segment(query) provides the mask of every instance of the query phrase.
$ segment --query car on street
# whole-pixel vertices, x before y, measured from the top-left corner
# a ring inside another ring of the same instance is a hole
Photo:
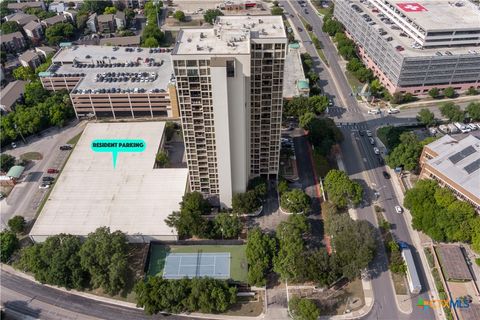
[[[304,11],[305,14],[309,14],[309,12],[306,8]]]
[[[329,106],[333,106],[333,100],[329,100],[328,104]]]
[[[388,114],[395,114],[400,112],[400,110],[396,108],[389,108],[387,111]]]
[[[375,115],[380,114],[381,110],[380,112],[380,109],[371,109],[368,111],[368,115],[369,114]]]
[[[303,30],[302,28],[298,27],[297,26],[297,30],[300,32],[304,31]]]
[[[372,132],[370,130],[366,130],[366,133],[368,137],[372,137]]]
[[[60,145],[60,150],[64,151],[69,150],[70,150],[73,148],[69,145],[62,145],[61,147]]]
[[[17,146],[13,141],[11,144],[11,146],[14,150]]]
[[[52,181],[56,180],[55,179],[54,177],[48,176],[44,176],[42,179],[43,182]]]
[[[403,212],[403,208],[397,205],[396,207],[395,205],[395,211],[400,214]]]
[[[390,179],[390,174],[388,172],[384,171],[382,173],[385,179]]]
[[[359,134],[360,136],[364,136],[365,133],[363,132],[365,131],[359,130]]]
[[[381,157],[377,157],[377,159],[380,165],[384,165],[384,159],[380,156]]]
[[[375,140],[374,139],[370,137],[369,140],[370,144],[373,145],[375,144]]]
[[[379,149],[376,147],[374,147],[373,150],[376,155],[379,155],[380,153]]]
[[[49,168],[47,171],[47,173],[52,174],[58,173],[60,171],[58,170],[53,168]]]
[[[44,184],[39,185],[39,189],[46,189],[50,188],[50,185],[48,184],[42,183]]]

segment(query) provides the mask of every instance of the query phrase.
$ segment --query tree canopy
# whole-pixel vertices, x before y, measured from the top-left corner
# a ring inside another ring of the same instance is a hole
[[[440,107],[440,111],[442,115],[442,116],[446,117],[451,121],[459,122],[463,122],[464,118],[464,113],[460,108],[457,104],[456,106],[453,102],[444,102]]]
[[[179,22],[185,21],[185,13],[183,12],[184,11],[178,10],[174,12],[173,17],[174,18],[179,21],[181,21]]]
[[[58,23],[51,26],[47,27],[45,31],[45,35],[47,40],[50,45],[57,45],[61,42],[70,40],[73,36],[75,31],[75,28],[71,23],[67,22],[61,22],[63,23]]]
[[[9,171],[11,167],[15,165],[16,159],[15,157],[5,153],[2,153],[0,156],[0,170],[5,173]]]
[[[422,141],[420,141],[414,132],[405,132],[400,135],[400,142],[390,153],[386,158],[387,164],[392,168],[402,167],[406,170],[411,171],[417,169],[420,156],[424,145],[425,145],[435,140],[435,138],[428,138]]]
[[[472,102],[470,103],[469,103],[466,109],[467,112],[472,121],[479,121],[480,119],[480,102]]]
[[[19,241],[17,237],[14,232],[7,230],[5,230],[0,232],[0,261],[4,263],[8,262],[8,261],[18,246]]]
[[[317,118],[310,121],[308,128],[309,130],[308,137],[315,149],[315,151],[318,151],[321,155],[325,156],[329,155],[334,145],[343,141],[343,135],[339,128],[335,124],[333,120],[329,118]]]
[[[20,66],[16,68],[15,68],[12,73],[15,79],[20,80],[35,80],[36,78],[35,72],[34,71],[31,67],[27,66]]]
[[[428,109],[426,108],[424,108],[420,110],[417,115],[417,120],[423,124],[427,126],[430,126],[435,124],[436,123],[434,113]]]
[[[23,216],[19,216],[17,215],[8,220],[8,225],[11,231],[17,234],[23,232],[25,228],[26,224],[25,218]]]
[[[214,231],[217,238],[228,239],[233,239],[238,237],[243,227],[242,223],[239,218],[236,214],[223,213],[219,213],[219,214],[215,216],[214,223]]]
[[[2,34],[6,35],[7,34],[15,32],[20,31],[20,27],[18,23],[15,21],[4,21],[0,26],[0,31],[2,31]]]
[[[233,195],[232,202],[232,207],[233,211],[239,214],[246,214],[255,212],[261,205],[261,202],[257,195],[257,194],[253,189],[244,193],[238,193]]]
[[[433,88],[428,91],[428,94],[433,98],[437,98],[439,96],[440,92],[440,90],[436,87]]]
[[[276,251],[276,239],[267,234],[262,232],[260,228],[256,227],[248,232],[246,255],[249,266],[248,269],[248,281],[249,285],[262,286],[266,285],[266,275],[272,266],[272,261]]]
[[[254,178],[249,181],[247,188],[247,190],[253,190],[257,196],[258,197],[263,199],[267,196],[268,186],[267,187],[267,182],[265,178],[259,176]]]
[[[80,12],[94,12],[98,14],[102,14],[105,10],[106,7],[112,6],[112,1],[94,0],[84,0],[80,10]]]
[[[444,96],[448,98],[453,98],[456,94],[455,89],[452,87],[448,87],[443,90],[443,92]]]
[[[293,316],[293,319],[298,320],[317,320],[320,316],[320,311],[318,307],[312,300],[305,298],[300,298],[294,295],[289,302],[289,308]]]
[[[358,182],[352,181],[344,171],[333,169],[328,172],[325,178],[324,187],[327,194],[328,199],[339,208],[343,208],[347,206],[349,201],[354,205],[358,205],[362,201],[363,195],[363,188]]]
[[[307,214],[310,210],[310,206],[311,200],[309,196],[305,192],[300,189],[293,189],[293,190],[285,192],[281,195],[281,199],[280,204],[283,209],[290,213],[300,213]]]
[[[143,307],[146,313],[150,315],[165,312],[178,313],[199,311],[204,313],[225,312],[236,300],[237,289],[228,285],[227,281],[208,278],[209,277],[177,280],[168,280],[161,277],[149,277],[144,281],[142,280],[137,283],[135,287],[137,306]]]
[[[215,21],[218,16],[223,16],[223,12],[218,9],[209,9],[205,11],[204,18],[205,22],[209,23],[213,25]]]

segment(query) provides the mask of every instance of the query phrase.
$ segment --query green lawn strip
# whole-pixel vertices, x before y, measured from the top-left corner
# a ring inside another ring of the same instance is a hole
[[[28,152],[21,155],[20,154],[20,159],[25,160],[39,160],[43,159],[43,157],[41,153],[37,152]]]
[[[214,253],[229,252],[231,255],[230,270],[231,279],[246,283],[247,281],[247,263],[245,250],[247,246],[243,245],[202,245],[180,246],[172,246],[152,245],[148,274],[151,275],[161,275],[164,267],[166,255],[168,253],[196,253],[200,251],[203,253]]]
[[[328,62],[324,53],[322,49],[315,46],[314,39],[317,39],[317,41],[319,41],[318,39],[315,35],[313,31],[308,31],[307,26],[309,24],[302,16],[298,16],[302,22],[302,23],[304,27],[308,33],[314,45],[319,56],[324,63],[328,66],[329,66]]]
[[[72,145],[76,145],[76,144],[80,138],[83,132],[83,131],[78,134],[74,136],[74,137],[67,141],[67,144]]]
[[[315,8],[318,12],[319,13],[322,15],[326,15],[328,13],[329,9],[330,8],[326,8],[320,5],[319,4],[319,3],[315,1],[311,1],[311,2]]]

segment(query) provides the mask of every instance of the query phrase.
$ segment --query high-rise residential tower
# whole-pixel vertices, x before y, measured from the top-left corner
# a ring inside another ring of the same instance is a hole
[[[281,16],[220,16],[212,29],[187,29],[181,30],[172,54],[172,61],[177,83],[178,102],[181,116],[188,165],[191,191],[198,191],[222,206],[231,206],[232,194],[245,191],[249,179],[257,176],[276,177],[279,165],[283,74],[287,42],[285,29]]]

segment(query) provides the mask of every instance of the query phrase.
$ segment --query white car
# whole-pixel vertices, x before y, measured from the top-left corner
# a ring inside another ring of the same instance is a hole
[[[395,211],[399,214],[401,214],[403,211],[402,207],[401,207],[397,205],[396,207],[395,205]]]
[[[11,146],[14,150],[17,146],[13,141],[11,144]]]
[[[375,140],[374,139],[370,137],[369,140],[370,144],[373,145],[375,144]]]
[[[391,108],[387,110],[388,114],[395,114],[400,112],[399,109],[395,108]]]
[[[50,185],[48,184],[41,184],[39,187],[39,189],[46,189],[50,188]]]
[[[380,109],[371,109],[368,111],[368,115],[369,114],[375,115],[380,114]]]
[[[366,133],[368,137],[372,137],[372,132],[370,130],[366,130]]]
[[[378,155],[380,154],[380,152],[378,148],[376,147],[373,148],[375,154]]]
[[[466,125],[468,126],[467,127],[471,129],[473,131],[478,129],[478,128],[475,124],[471,123]]]

